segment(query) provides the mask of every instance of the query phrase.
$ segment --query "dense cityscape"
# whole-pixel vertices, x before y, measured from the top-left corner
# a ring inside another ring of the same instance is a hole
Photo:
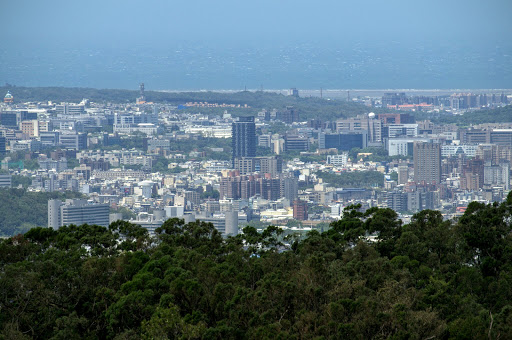
[[[150,101],[146,96],[144,84],[140,84],[138,97],[130,103],[96,102],[86,99],[79,102],[21,102],[16,99],[16,86],[8,91],[1,105],[0,122],[1,187],[26,187],[27,192],[76,192],[74,199],[48,201],[47,225],[25,224],[25,228],[40,226],[58,228],[64,225],[85,223],[106,226],[117,220],[124,220],[145,227],[151,234],[168,218],[182,218],[188,222],[198,220],[212,223],[224,236],[237,235],[247,224],[261,230],[270,225],[278,226],[289,234],[303,235],[312,230],[327,231],[330,223],[341,218],[346,207],[360,204],[362,211],[374,207],[394,209],[404,223],[408,223],[414,213],[427,209],[441,211],[445,220],[461,217],[471,201],[486,203],[503,202],[510,190],[510,163],[512,159],[512,123],[487,123],[475,124],[437,123],[425,118],[440,116],[461,117],[475,110],[495,110],[508,105],[511,93],[455,93],[443,96],[422,96],[391,92],[379,97],[355,97],[346,99],[358,104],[364,113],[346,111],[334,119],[326,119],[320,114],[311,120],[312,114],[296,106],[269,107],[262,103],[255,115],[244,113],[251,105],[219,102],[185,102],[175,105]],[[2,230],[4,237],[27,231],[18,227],[11,230]],[[300,99],[300,91],[292,88],[285,96]],[[201,113],[205,108],[225,110],[221,114]]]

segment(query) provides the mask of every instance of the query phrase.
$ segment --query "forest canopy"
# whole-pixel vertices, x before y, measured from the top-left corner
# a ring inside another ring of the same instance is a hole
[[[12,189],[0,188],[0,236],[12,236],[19,233],[23,233],[34,227],[47,226],[48,222],[48,201],[52,199],[60,199],[79,198],[83,196],[79,193],[71,192],[62,193],[58,192],[30,192],[24,189]],[[13,176],[13,183],[15,187],[20,184],[24,186],[28,185],[27,177],[19,176]]]
[[[85,338],[126,339],[256,339],[269,338],[292,339],[438,339],[509,339],[512,334],[512,194],[505,203],[488,205],[473,202],[457,222],[445,221],[439,212],[426,210],[414,215],[409,225],[402,225],[395,212],[389,209],[372,208],[362,213],[359,206],[346,207],[342,219],[332,223],[326,232],[311,231],[305,239],[284,238],[281,229],[271,226],[261,232],[246,226],[242,234],[225,239],[210,223],[198,222],[185,224],[183,220],[169,219],[157,230],[154,239],[140,226],[121,221],[114,222],[107,228],[88,225],[63,227],[59,229],[37,228],[0,242],[0,338],[9,339]]]

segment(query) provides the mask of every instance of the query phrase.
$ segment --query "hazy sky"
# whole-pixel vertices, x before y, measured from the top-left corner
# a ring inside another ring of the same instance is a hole
[[[237,0],[11,0],[2,1],[0,15],[0,82],[30,86],[79,86],[131,88],[143,80],[152,89],[208,89],[258,87],[277,88],[295,87],[324,88],[480,88],[512,88],[512,0],[355,0],[351,1],[259,0],[251,1]]]
[[[512,0],[431,0],[427,1],[405,0],[310,1],[268,0],[247,1],[219,0],[146,0],[142,1],[124,0],[16,0],[2,2],[0,17],[0,27],[4,46],[53,43],[62,44],[72,43],[91,46],[102,44],[139,44],[144,41],[150,44],[190,40],[208,44],[249,42],[253,44],[303,41],[301,42],[338,43],[358,41],[373,41],[424,42],[436,39],[474,41],[497,41],[509,39],[512,32]]]

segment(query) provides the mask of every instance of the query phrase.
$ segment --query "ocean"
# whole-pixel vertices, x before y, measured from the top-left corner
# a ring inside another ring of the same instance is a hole
[[[349,46],[318,46],[314,44],[302,44],[282,46],[227,46],[180,44],[139,47],[131,46],[119,48],[107,47],[16,46],[11,48],[0,46],[0,84],[8,83],[19,86],[51,86],[136,89],[140,82],[144,82],[147,90],[206,90],[281,89],[293,88],[304,89],[381,89],[392,88],[415,89],[441,89],[512,88],[512,45],[460,45],[456,44],[432,45],[402,44],[397,42],[377,44],[353,44]]]

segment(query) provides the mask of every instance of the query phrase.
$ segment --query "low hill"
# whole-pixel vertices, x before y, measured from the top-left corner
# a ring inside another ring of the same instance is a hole
[[[275,93],[259,91],[245,91],[232,93],[210,92],[173,92],[145,91],[147,101],[151,102],[178,105],[190,102],[205,102],[223,104],[248,105],[253,109],[249,112],[254,115],[254,109],[285,109],[288,106],[293,106],[298,110],[303,119],[318,118],[325,120],[335,119],[341,117],[347,117],[369,112],[369,108],[361,104],[339,100],[328,100],[316,97],[299,98]],[[94,102],[134,103],[140,92],[133,90],[113,89],[76,88],[54,87],[22,87],[9,85],[0,87],[0,94],[10,92],[14,97],[16,102],[43,102],[47,101],[60,102],[80,102],[84,97]],[[221,114],[226,109],[222,108],[214,110],[193,108],[192,110],[210,113]],[[233,110],[229,109],[232,114],[244,114],[244,109]]]

